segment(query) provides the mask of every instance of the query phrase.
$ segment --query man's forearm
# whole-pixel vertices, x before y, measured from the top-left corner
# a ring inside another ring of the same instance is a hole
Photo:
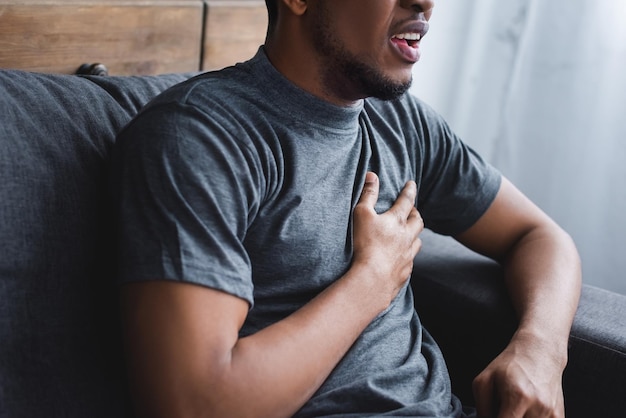
[[[569,333],[580,295],[581,279],[580,261],[576,248],[569,235],[555,225],[534,228],[522,237],[510,252],[505,262],[506,279],[514,305],[519,316],[518,334],[548,342],[562,361],[566,360]]]
[[[424,225],[414,206],[416,188],[414,183],[408,183],[387,213],[377,214],[374,208],[378,197],[378,179],[369,173],[361,198],[354,212],[354,254],[352,266],[345,275],[292,315],[248,337],[238,340],[228,355],[228,371],[218,383],[223,393],[215,398],[219,401],[228,398],[232,403],[214,403],[226,414],[232,414],[234,406],[248,408],[259,416],[291,416],[313,395],[370,322],[388,306],[409,277],[415,256],[420,246],[418,236]],[[248,397],[249,403],[242,404],[241,399]]]
[[[576,249],[569,236],[554,224],[548,222],[548,226],[533,228],[512,247],[505,262],[506,276],[512,299],[519,316],[519,326],[506,349],[474,380],[474,390],[479,417],[499,416],[564,417],[564,407],[562,385],[562,374],[567,362],[567,350],[569,334],[579,297],[581,283],[580,264]]]
[[[138,415],[143,417],[266,416],[279,417],[293,415],[317,389],[370,321],[385,307],[378,288],[368,290],[366,272],[359,269],[349,272],[302,308],[286,318],[250,336],[239,339],[237,330],[247,312],[247,303],[240,299],[212,289],[166,281],[141,283],[124,286],[123,298],[132,385]],[[205,324],[214,327],[206,330]]]
[[[312,396],[369,323],[384,307],[374,287],[365,286],[363,277],[357,277],[362,273],[352,271],[331,286],[305,306],[287,318],[249,337],[239,340],[233,349],[228,379],[222,381],[224,392],[240,407],[246,406],[241,403],[241,399],[249,398],[248,406],[261,416],[291,416]],[[232,413],[233,405],[223,404],[224,411]]]
[[[140,416],[153,417],[257,416],[264,417],[291,416],[314,394],[368,324],[387,307],[406,283],[413,266],[413,260],[420,247],[419,233],[423,230],[423,223],[414,205],[416,190],[415,183],[408,183],[394,204],[386,213],[378,214],[375,210],[378,194],[378,180],[373,174],[368,174],[362,195],[354,210],[353,233],[354,256],[349,270],[309,302],[283,319],[247,337],[239,338],[239,332],[249,313],[249,304],[241,298],[215,289],[184,283],[161,281],[128,284],[122,291],[122,302],[133,390]]]
[[[469,229],[456,238],[464,244],[481,253],[504,262],[507,283],[511,297],[519,318],[519,327],[504,351],[492,361],[474,381],[474,392],[478,413],[480,417],[503,416],[537,416],[564,417],[562,375],[567,359],[567,349],[569,334],[579,298],[581,283],[580,262],[577,251],[570,237],[552,220],[510,183],[504,177],[498,195],[486,213]]]

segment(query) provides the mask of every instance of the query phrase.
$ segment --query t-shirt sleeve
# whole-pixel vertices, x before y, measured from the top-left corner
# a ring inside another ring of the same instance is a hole
[[[253,290],[250,260],[243,244],[249,220],[253,215],[258,202],[259,179],[253,154],[244,144],[235,140],[236,134],[227,121],[221,121],[192,106],[178,103],[168,103],[149,108],[132,121],[119,136],[113,154],[111,184],[117,218],[118,276],[121,283],[159,279],[188,282],[220,290],[241,298],[253,305]]]
[[[448,235],[456,235],[468,229],[485,213],[495,198],[501,183],[501,174],[455,134],[443,118],[432,109],[415,99],[419,122],[418,124],[421,161],[417,164],[421,176],[418,208],[425,221],[426,227],[438,233]]]

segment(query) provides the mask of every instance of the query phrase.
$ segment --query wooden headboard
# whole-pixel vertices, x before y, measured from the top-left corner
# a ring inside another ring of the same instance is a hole
[[[110,75],[140,75],[209,70],[220,68],[252,57],[265,38],[267,15],[264,0],[12,0],[0,0],[0,68],[13,68],[34,71],[73,74],[83,64],[103,63]]]

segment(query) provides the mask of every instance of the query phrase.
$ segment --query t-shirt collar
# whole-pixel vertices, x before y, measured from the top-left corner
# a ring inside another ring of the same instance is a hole
[[[266,95],[266,97],[278,106],[282,107],[287,114],[296,119],[304,121],[308,124],[312,124],[330,128],[334,130],[353,130],[358,128],[358,118],[363,109],[363,99],[353,106],[338,106],[317,97],[295,85],[274,67],[267,57],[264,47],[261,46],[254,57],[248,62],[255,78]]]

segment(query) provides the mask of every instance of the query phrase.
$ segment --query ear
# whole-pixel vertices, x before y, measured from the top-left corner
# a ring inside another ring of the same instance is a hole
[[[299,16],[303,15],[306,11],[308,7],[308,0],[280,0],[283,5],[290,11],[295,15]]]

